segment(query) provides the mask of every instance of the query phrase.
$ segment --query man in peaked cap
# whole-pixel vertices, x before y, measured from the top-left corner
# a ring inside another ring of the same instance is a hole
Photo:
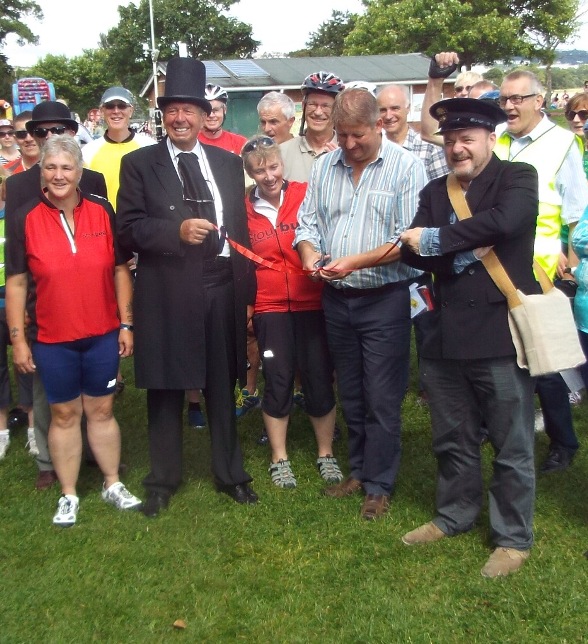
[[[249,485],[251,478],[245,471],[237,434],[234,407],[234,390],[237,376],[244,384],[246,373],[246,306],[253,301],[254,281],[248,260],[235,252],[217,233],[215,225],[239,244],[249,245],[244,196],[244,176],[240,157],[219,148],[200,144],[198,134],[211,107],[205,96],[205,68],[202,62],[189,58],[175,58],[168,61],[165,94],[158,99],[167,136],[156,145],[131,152],[122,158],[120,187],[117,202],[117,221],[121,242],[140,256],[135,286],[135,364],[136,386],[147,389],[148,430],[151,470],[143,482],[149,495],[143,509],[145,516],[156,517],[167,505],[182,481],[182,413],[185,389],[203,389],[211,435],[213,473],[217,489],[242,504],[256,503],[257,497]]]
[[[417,213],[409,229],[401,235],[403,262],[434,274],[434,309],[422,315],[431,316],[421,348],[420,372],[431,410],[433,446],[438,465],[436,502],[437,510],[434,520],[404,535],[405,545],[427,544],[472,529],[482,508],[481,425],[485,423],[495,455],[489,493],[490,533],[495,549],[481,572],[484,577],[505,576],[517,570],[527,558],[534,538],[532,530],[535,484],[534,461],[534,378],[518,366],[509,328],[507,303],[479,259],[492,247],[513,282],[525,293],[538,292],[532,269],[533,249],[538,203],[537,171],[529,164],[500,161],[493,153],[496,125],[507,117],[495,103],[466,98],[437,101],[429,112],[439,123],[447,162],[474,216],[461,222],[455,213],[448,196],[448,175],[430,182],[422,192]]]

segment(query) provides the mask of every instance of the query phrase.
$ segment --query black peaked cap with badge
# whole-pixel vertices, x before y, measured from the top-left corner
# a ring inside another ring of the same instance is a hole
[[[467,98],[453,98],[442,100],[432,105],[429,111],[431,116],[439,122],[439,129],[437,133],[473,128],[483,128],[493,132],[498,124],[507,121],[507,115],[498,105],[490,101]]]
[[[172,102],[181,102],[194,104],[200,107],[210,116],[212,108],[210,102],[204,98],[206,82],[206,69],[204,63],[197,59],[185,57],[176,57],[169,60],[166,68],[165,91],[163,96],[158,97],[157,101],[159,109],[164,109],[166,105]]]

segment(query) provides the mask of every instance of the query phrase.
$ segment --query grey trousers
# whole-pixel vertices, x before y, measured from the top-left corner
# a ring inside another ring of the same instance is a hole
[[[494,450],[493,472],[488,492],[491,536],[494,545],[525,550],[531,547],[535,489],[534,448],[534,407],[533,403],[534,381],[527,372],[517,367],[515,357],[477,360],[434,360],[421,358],[421,377],[427,393],[432,421],[433,448],[438,464],[435,525],[448,535],[454,535],[471,529],[479,515],[483,500],[483,490],[480,448],[482,421],[486,425],[490,442]]]
[[[51,414],[44,387],[39,375],[36,371],[33,376],[33,402],[34,426],[36,442],[39,452],[36,458],[37,465],[40,471],[54,470],[48,447],[48,436],[51,419]]]

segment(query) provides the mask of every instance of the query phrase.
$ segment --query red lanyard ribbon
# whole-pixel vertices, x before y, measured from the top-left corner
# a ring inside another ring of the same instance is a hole
[[[320,269],[307,270],[290,264],[274,262],[263,258],[244,246],[233,240],[227,235],[223,225],[220,230],[216,225],[215,227],[220,234],[221,242],[225,239],[237,252],[257,264],[265,267],[271,270],[294,275],[302,275],[307,276],[316,274]],[[398,246],[400,239],[399,236],[390,243],[390,247],[371,265],[363,268],[371,268],[376,266]]]

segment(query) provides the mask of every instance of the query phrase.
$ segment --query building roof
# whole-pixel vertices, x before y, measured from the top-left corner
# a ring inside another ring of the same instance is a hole
[[[304,78],[310,73],[322,70],[334,73],[344,81],[361,80],[377,84],[394,83],[407,84],[426,83],[428,77],[429,57],[419,53],[382,55],[327,57],[275,58],[244,59],[205,61],[208,82],[219,84],[228,91],[299,89]],[[141,96],[146,96],[154,80],[151,75],[141,92]],[[167,63],[158,63],[158,72],[165,74]],[[454,73],[450,80],[456,78]]]

